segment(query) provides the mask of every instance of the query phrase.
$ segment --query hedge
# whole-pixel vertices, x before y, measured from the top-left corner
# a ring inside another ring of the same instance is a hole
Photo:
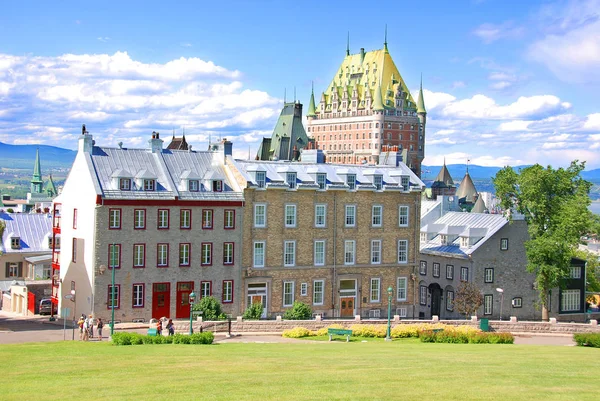
[[[514,344],[514,336],[510,333],[501,332],[497,333],[479,332],[454,331],[448,330],[437,331],[431,330],[420,330],[418,335],[421,342],[438,343],[449,343],[464,344],[468,343],[475,344]]]
[[[191,335],[177,334],[173,336],[150,336],[137,333],[125,332],[120,332],[112,334],[112,345],[130,345],[153,344],[213,344],[214,336],[212,332],[196,333]]]
[[[579,333],[574,335],[574,340],[578,346],[584,346],[600,348],[600,333]]]
[[[297,327],[283,332],[282,336],[289,338],[298,338],[314,336],[326,336],[329,328],[344,329],[348,329],[352,330],[352,336],[359,337],[384,338],[387,333],[387,325],[377,325],[367,324],[361,325],[357,324],[346,327],[340,324],[335,324],[315,331],[311,331],[303,327]],[[437,329],[442,330],[447,333],[456,333],[461,337],[467,337],[473,334],[480,332],[480,329],[470,326],[449,326],[441,323],[433,324],[424,323],[420,324],[403,324],[393,327],[390,334],[392,338],[415,338],[419,337],[419,332],[424,331]]]

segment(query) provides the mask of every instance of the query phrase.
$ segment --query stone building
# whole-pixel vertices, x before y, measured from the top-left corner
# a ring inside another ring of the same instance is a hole
[[[425,154],[425,144],[426,112],[421,84],[418,102],[415,101],[388,51],[387,38],[382,49],[366,52],[362,48],[358,54],[351,54],[348,46],[344,58],[332,81],[322,92],[319,101],[315,102],[314,90],[311,94],[307,117],[307,125],[308,135],[315,140],[317,148],[323,150],[329,163],[345,164],[376,163],[385,154],[384,146],[388,149],[395,147],[407,150],[407,157],[404,161],[419,177],[421,172],[421,164]]]
[[[387,288],[393,288],[392,313],[405,317],[415,317],[413,279],[418,256],[419,201],[424,184],[405,164],[356,166],[318,163],[320,150],[304,150],[301,163],[280,162],[227,160],[239,184],[244,190],[244,200],[242,267],[244,277],[243,308],[254,303],[262,303],[264,317],[280,316],[298,300],[310,305],[314,313],[329,317],[387,317],[388,298]]]
[[[114,305],[116,321],[145,321],[159,317],[186,318],[190,315],[189,294],[194,290],[197,300],[211,294],[222,302],[225,313],[240,314],[239,289],[241,285],[241,235],[243,195],[235,181],[229,175],[224,163],[226,153],[231,154],[231,144],[227,142],[212,146],[210,151],[172,150],[164,149],[159,133],[153,133],[146,149],[98,147],[94,145],[93,137],[84,128],[79,139],[78,152],[60,198],[55,205],[55,228],[62,238],[61,253],[56,255],[61,287],[55,298],[75,309],[76,314],[91,313],[108,321]],[[75,294],[75,303],[64,300],[73,290]]]

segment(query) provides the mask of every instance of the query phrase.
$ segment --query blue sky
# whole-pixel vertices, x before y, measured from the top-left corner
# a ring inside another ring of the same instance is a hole
[[[230,1],[226,3],[103,1],[101,6],[70,2],[35,2],[31,4],[0,4],[0,141],[10,143],[43,143],[74,149],[83,122],[99,144],[143,147],[154,129],[166,136],[186,130],[186,136],[196,149],[204,149],[210,135],[232,138],[237,157],[254,156],[261,136],[269,136],[281,109],[285,89],[290,100],[296,87],[297,99],[307,105],[312,80],[318,93],[328,85],[344,56],[348,31],[352,51],[381,49],[387,23],[389,51],[415,98],[422,72],[428,116],[425,164],[460,163],[495,165],[538,163],[563,166],[573,159],[587,160],[588,168],[600,168],[600,109],[597,95],[600,85],[600,0],[558,1],[468,0],[419,2],[403,7],[401,2],[328,2]]]

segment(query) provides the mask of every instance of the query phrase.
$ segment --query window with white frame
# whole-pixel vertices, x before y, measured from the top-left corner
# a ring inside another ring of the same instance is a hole
[[[153,179],[144,179],[143,182],[143,187],[144,191],[154,191],[156,186],[155,184],[155,180]]]
[[[326,204],[316,204],[315,207],[315,227],[320,228],[326,227]]]
[[[325,264],[325,241],[323,240],[315,240],[314,243],[314,265],[319,266],[321,266]]]
[[[119,209],[110,209],[109,212],[109,228],[112,229],[120,229],[121,227],[121,210]]]
[[[255,204],[254,207],[254,227],[258,228],[262,228],[266,227],[266,213],[267,205],[265,204]]]
[[[119,189],[122,191],[129,191],[131,188],[131,179],[129,178],[120,178],[119,181]]]
[[[403,189],[403,191],[408,191],[409,189],[409,177],[407,176],[401,176],[401,185]]]
[[[453,311],[454,307],[454,292],[449,290],[448,290],[446,294],[446,310],[451,311]]]
[[[398,277],[397,280],[397,301],[406,301],[407,299],[407,278],[405,277]]]
[[[427,275],[427,261],[420,261],[420,265],[419,270],[420,275]]]
[[[381,240],[372,240],[371,243],[371,264],[380,264],[381,262]]]
[[[427,303],[428,288],[425,286],[421,285],[420,287],[419,296],[419,301],[421,305],[426,305]]]
[[[296,242],[294,241],[284,241],[284,266],[295,266],[296,246]]]
[[[380,285],[381,279],[379,278],[371,278],[370,281],[370,289],[369,302],[375,303],[380,302]]]
[[[224,229],[234,229],[235,227],[235,210],[231,210],[229,209],[224,211]]]
[[[484,275],[484,282],[487,283],[493,283],[494,281],[494,269],[492,268],[485,268]]]
[[[132,307],[136,308],[137,307],[143,307],[144,305],[144,284],[133,284],[132,306]]]
[[[409,206],[404,205],[400,205],[399,208],[399,226],[402,227],[407,227],[409,223]]]
[[[158,212],[158,223],[157,225],[158,229],[167,229],[169,226],[169,210],[167,209],[159,209]]]
[[[189,209],[184,209],[180,210],[180,228],[183,229],[187,229],[191,228],[191,210]]]
[[[286,175],[286,181],[290,189],[295,189],[296,187],[297,176],[296,172],[287,172]]]
[[[354,227],[356,224],[356,205],[345,205],[345,226],[348,227]]]
[[[134,244],[133,249],[133,267],[144,267],[145,265],[145,245],[143,244]]]
[[[229,303],[233,302],[233,281],[231,280],[224,280],[223,283],[222,302],[225,303]]]
[[[212,191],[215,192],[222,192],[223,186],[223,181],[221,180],[213,180],[212,183]]]
[[[211,265],[212,263],[212,243],[202,243],[201,246],[201,265]]]
[[[188,183],[188,191],[193,192],[198,192],[199,190],[199,181],[197,180],[189,180]]]
[[[574,289],[570,290],[561,290],[561,312],[569,312],[578,311],[581,309],[580,294],[580,289]]]
[[[570,266],[570,273],[569,277],[572,279],[580,279],[581,277],[581,267],[579,266]]]
[[[375,227],[381,227],[382,225],[383,206],[379,205],[373,205],[372,208],[372,226]]]
[[[501,250],[508,250],[508,246],[509,246],[508,242],[508,238],[501,238],[501,242],[500,247]]]
[[[408,240],[398,240],[398,263],[407,263],[408,261]]]
[[[200,298],[211,296],[212,292],[211,287],[212,287],[211,282],[212,281],[202,281],[200,284]]]
[[[109,268],[120,268],[121,252],[121,245],[119,244],[112,244],[110,245],[109,246]]]
[[[461,267],[461,273],[460,280],[463,281],[468,281],[469,276],[468,271],[468,267]]]
[[[355,264],[355,244],[356,244],[354,240],[346,240],[344,243],[345,256],[344,263],[346,265],[351,265]]]
[[[446,265],[446,278],[452,280],[454,275],[454,267],[455,266],[447,264],[449,265]]]
[[[266,172],[262,171],[257,171],[256,174],[256,183],[259,189],[260,188],[265,188],[266,184]]]
[[[168,266],[168,244],[157,244],[157,265],[161,267],[164,267]]]
[[[346,177],[346,182],[350,190],[352,190],[356,189],[356,174],[347,174]]]
[[[179,245],[179,265],[182,266],[189,266],[190,264],[190,244],[188,243],[183,243]]]
[[[376,190],[381,190],[383,187],[383,179],[382,175],[374,175],[373,178],[373,183],[376,188]]]
[[[327,175],[324,173],[317,173],[317,183],[319,187],[319,189],[323,190],[326,189],[326,181]]]
[[[203,209],[202,212],[202,229],[212,229],[213,227],[213,210],[211,209]]]
[[[313,281],[313,305],[323,305],[324,301],[324,280],[317,280]]]
[[[120,307],[120,285],[109,285],[108,288],[108,297],[107,304],[109,309],[119,309]]]
[[[232,242],[225,242],[223,245],[223,264],[226,265],[230,265],[234,263],[234,243]]]
[[[434,262],[432,266],[432,273],[433,277],[438,278],[440,277],[440,263],[438,263]]]
[[[294,282],[292,281],[284,281],[283,286],[283,307],[290,307],[293,305],[294,301]]]
[[[493,312],[493,295],[485,295],[484,298],[484,315],[491,315]]]
[[[145,228],[146,218],[145,213],[146,215],[146,210],[142,209],[138,209],[134,210],[134,229],[143,229]]]
[[[265,242],[263,241],[256,241],[255,243],[254,241],[253,263],[253,267],[264,267],[265,265]]]
[[[521,308],[522,306],[522,298],[520,297],[517,297],[513,298],[511,303],[513,308]]]
[[[308,284],[306,283],[301,283],[300,295],[302,296],[306,296],[307,294],[308,288]]]
[[[289,204],[285,204],[285,227],[289,228],[293,228],[296,227],[296,205]]]

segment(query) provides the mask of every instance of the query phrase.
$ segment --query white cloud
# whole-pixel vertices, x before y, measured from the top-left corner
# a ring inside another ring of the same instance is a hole
[[[466,83],[463,81],[454,81],[452,85],[452,89],[455,89],[462,88],[466,87]]]
[[[453,145],[457,144],[457,143],[456,139],[445,137],[447,138],[435,139],[426,139],[426,145],[441,145],[439,144]]]
[[[526,131],[531,123],[531,121],[515,120],[513,121],[505,122],[500,124],[498,128],[501,131],[509,132],[516,131]]]
[[[521,37],[525,31],[523,27],[517,26],[511,21],[507,21],[501,24],[497,24],[485,23],[476,28],[473,33],[481,39],[484,43],[489,44],[500,39],[507,38],[512,39]]]
[[[600,131],[600,113],[594,113],[589,115],[588,115],[586,120],[583,126],[583,129],[588,130],[595,130]]]
[[[103,42],[107,42],[112,38],[108,37],[98,37],[97,40]]]

